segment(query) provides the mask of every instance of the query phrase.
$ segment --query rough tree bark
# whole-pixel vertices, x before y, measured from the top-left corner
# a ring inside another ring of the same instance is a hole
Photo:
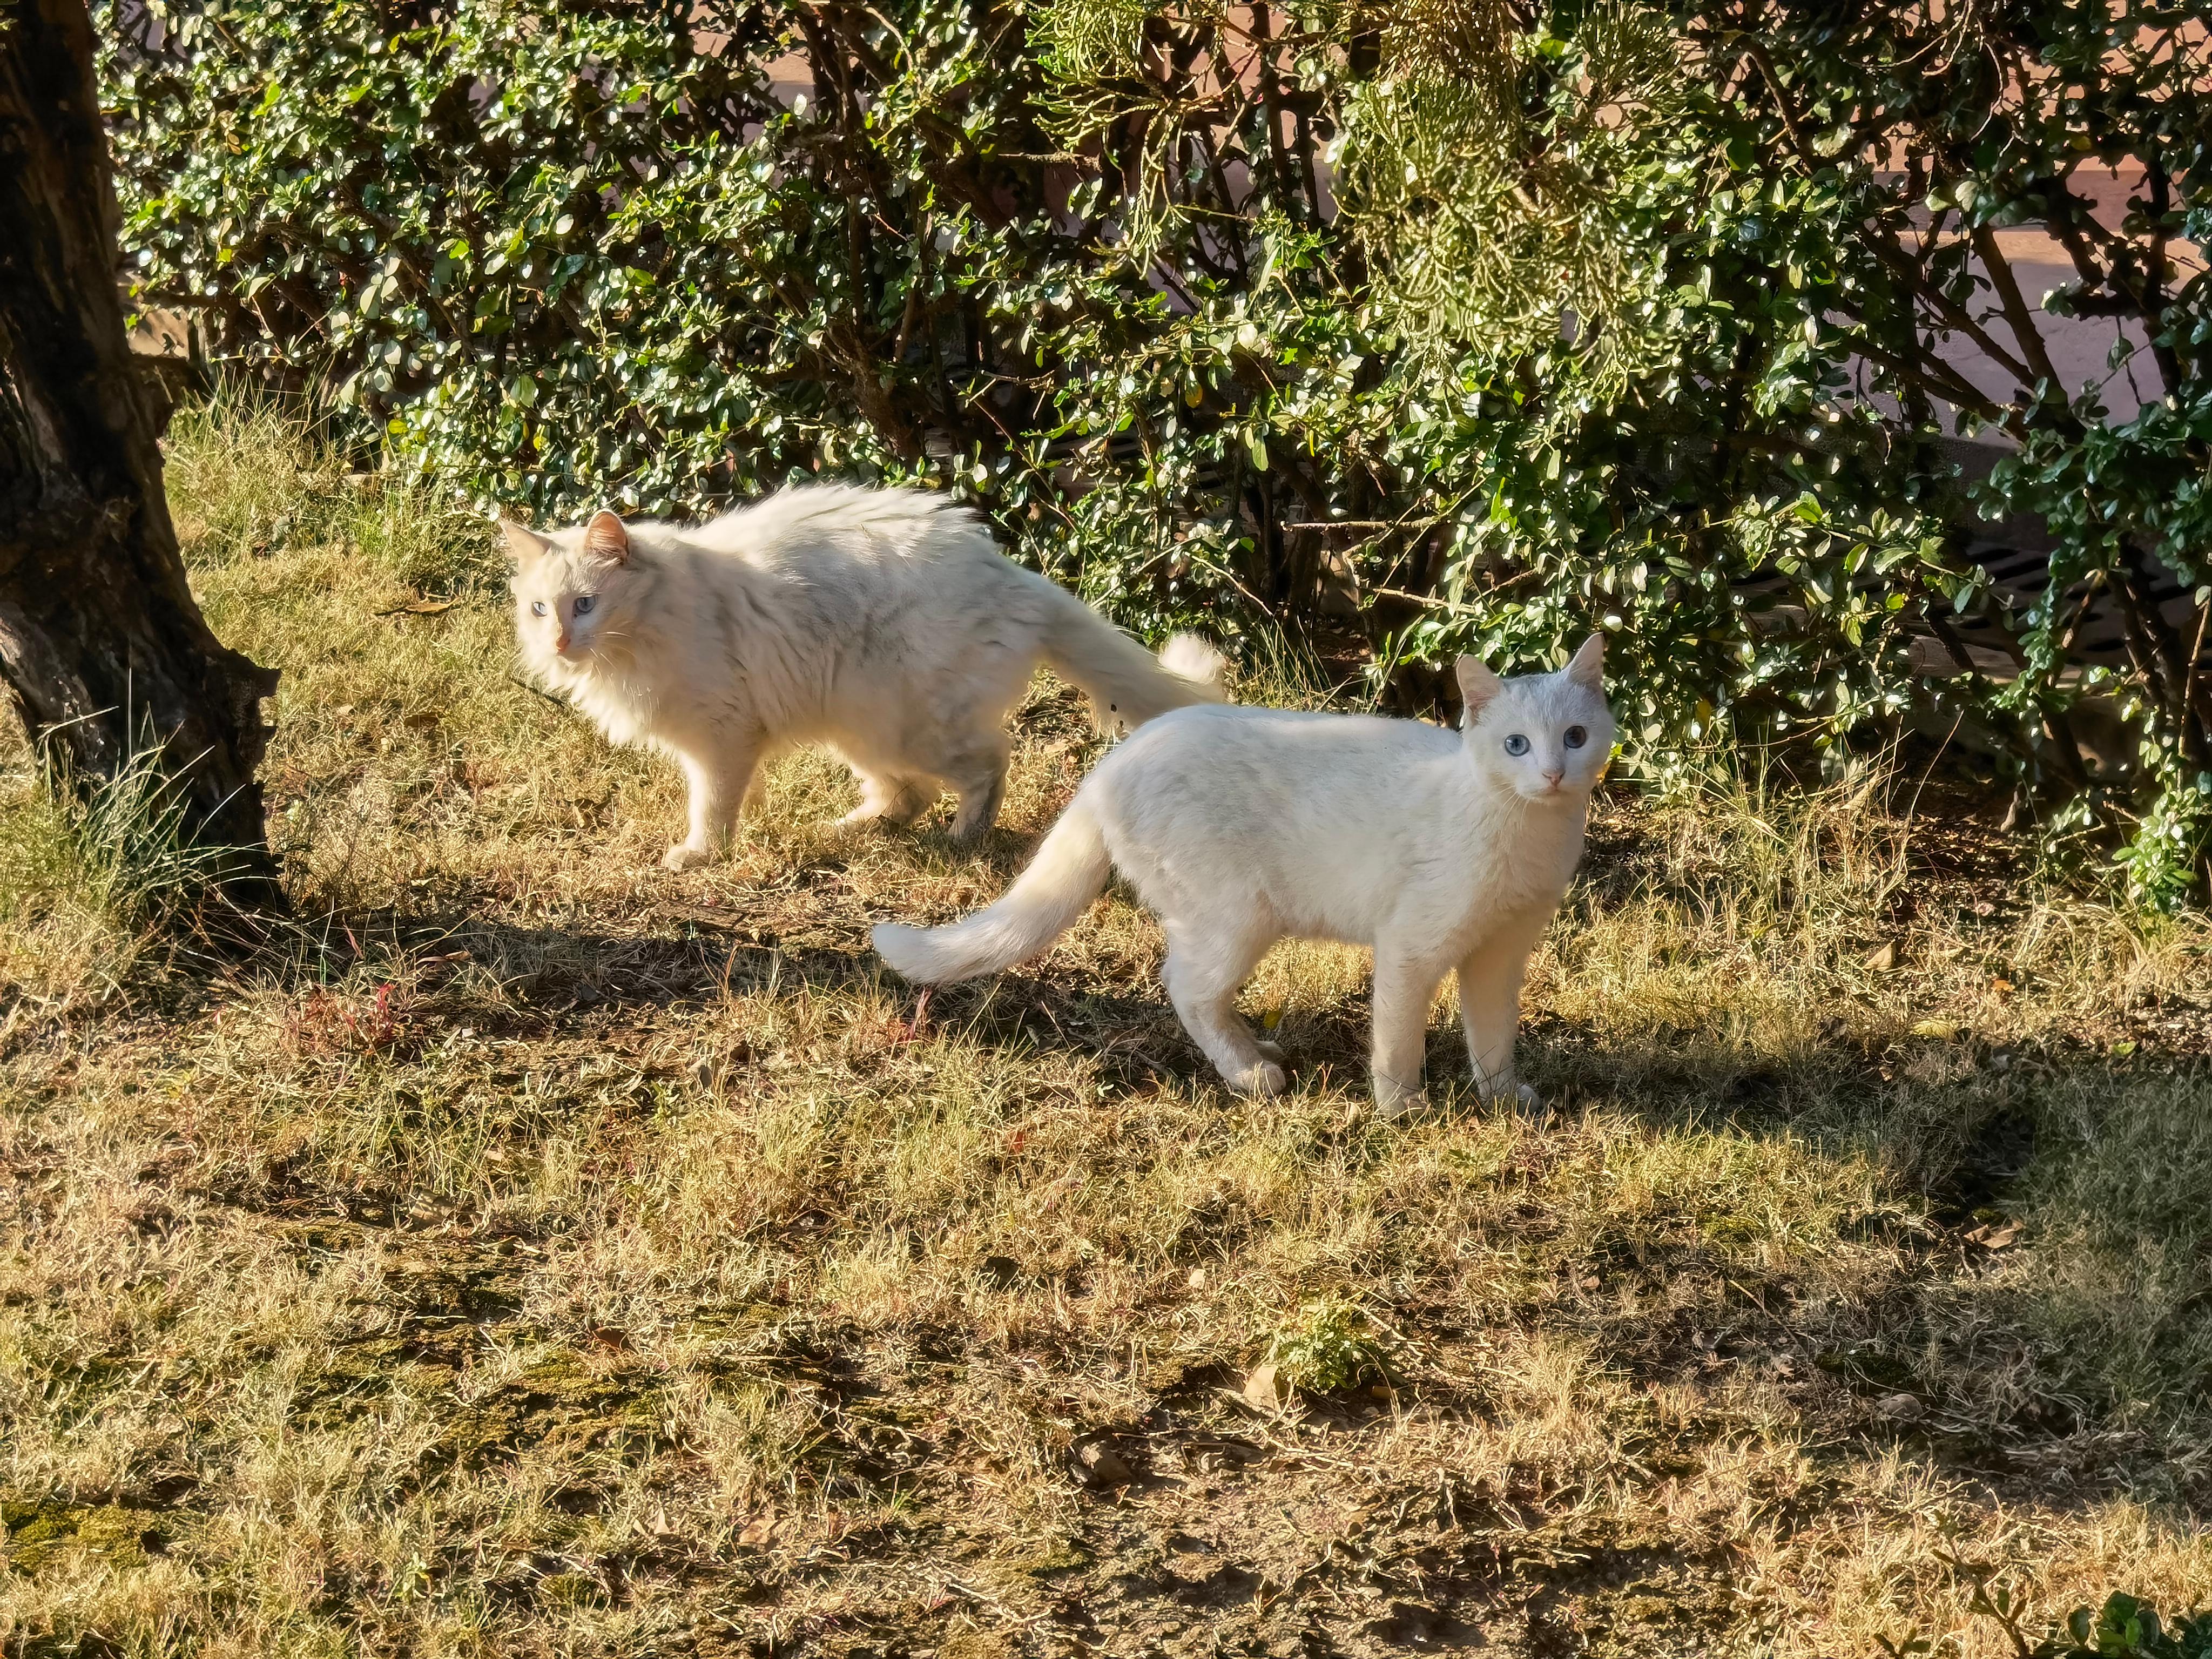
[[[94,79],[93,27],[83,0],[16,0],[0,7],[0,674],[29,733],[82,782],[113,774],[151,731],[162,742],[188,836],[202,845],[237,849],[222,884],[232,902],[253,909],[281,905],[254,772],[268,735],[259,709],[277,677],[217,642],[191,597],[165,498],[153,392],[131,359],[118,281],[118,209]]]

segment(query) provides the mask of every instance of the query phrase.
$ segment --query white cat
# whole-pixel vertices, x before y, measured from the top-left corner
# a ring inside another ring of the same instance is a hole
[[[617,743],[645,743],[676,757],[690,781],[690,833],[663,860],[678,870],[710,860],[728,837],[759,760],[775,746],[811,740],[833,744],[860,775],[864,799],[846,821],[914,819],[948,786],[960,796],[953,835],[972,842],[996,818],[1011,746],[1003,726],[1041,658],[1087,694],[1102,730],[1136,726],[1175,707],[1222,698],[1225,661],[1202,641],[1178,635],[1157,659],[1070,593],[1002,556],[976,516],[922,492],[825,485],[788,489],[699,526],[630,523],[602,510],[585,527],[542,535],[510,522],[501,525],[514,567],[517,635],[525,662]]]
[[[886,923],[872,932],[877,950],[904,977],[927,985],[1002,970],[1039,953],[1082,915],[1117,866],[1163,921],[1168,947],[1161,979],[1182,1023],[1232,1089],[1269,1095],[1285,1086],[1279,1052],[1256,1040],[1232,1006],[1238,988],[1267,950],[1285,936],[1374,946],[1372,1086],[1378,1106],[1393,1115],[1421,1100],[1426,1017],[1443,975],[1456,969],[1462,1018],[1477,1083],[1483,1094],[1529,1097],[1514,1080],[1513,1042],[1525,964],[1560,902],[1582,852],[1589,798],[1610,752],[1616,726],[1603,697],[1601,637],[1592,635],[1561,672],[1503,680],[1471,657],[1456,665],[1468,711],[1461,732],[1410,720],[1237,708],[1185,708],[1145,726],[1097,766],[1021,877],[997,902],[961,922],[928,931]]]

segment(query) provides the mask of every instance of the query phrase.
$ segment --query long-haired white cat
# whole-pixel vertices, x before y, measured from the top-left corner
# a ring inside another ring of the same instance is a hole
[[[728,838],[759,760],[775,747],[814,740],[835,746],[860,778],[863,803],[847,820],[911,821],[949,787],[960,797],[953,836],[972,842],[995,820],[1011,747],[1003,725],[1042,659],[1087,694],[1102,730],[1136,726],[1173,708],[1222,698],[1224,659],[1194,636],[1172,638],[1158,659],[1062,588],[1004,558],[975,515],[922,492],[821,484],[788,489],[699,526],[632,522],[602,510],[583,527],[544,534],[502,524],[513,562],[518,640],[525,662],[617,743],[645,743],[677,758],[690,781],[690,833],[663,860],[676,870],[709,861]]]
[[[927,985],[1003,970],[1040,952],[1081,916],[1117,866],[1163,922],[1168,947],[1161,978],[1182,1022],[1232,1089],[1269,1095],[1285,1087],[1279,1053],[1256,1040],[1232,1006],[1238,988],[1268,949],[1285,936],[1374,946],[1372,1085],[1377,1105],[1394,1115],[1421,1099],[1426,1016],[1443,976],[1456,969],[1462,1018],[1477,1084],[1485,1095],[1517,1095],[1512,1048],[1525,964],[1561,901],[1582,852],[1589,795],[1609,754],[1616,727],[1602,694],[1602,638],[1593,635],[1561,672],[1503,680],[1471,657],[1456,665],[1468,711],[1461,732],[1410,720],[1237,708],[1187,708],[1152,723],[1121,744],[1092,771],[1024,872],[999,901],[962,922],[927,931],[889,923],[873,931],[877,950],[904,977]]]

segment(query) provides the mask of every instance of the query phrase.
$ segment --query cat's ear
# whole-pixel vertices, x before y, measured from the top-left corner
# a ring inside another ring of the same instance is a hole
[[[1595,691],[1603,691],[1604,642],[1602,635],[1594,633],[1578,647],[1564,672],[1570,681]]]
[[[1456,674],[1462,692],[1467,721],[1470,724],[1502,689],[1503,682],[1498,675],[1474,657],[1463,655],[1456,660]]]
[[[601,509],[592,516],[585,532],[583,547],[587,553],[601,560],[616,564],[628,564],[630,555],[630,543],[626,529],[619,517],[611,510]]]
[[[550,544],[520,524],[501,518],[498,522],[505,550],[511,563],[519,568],[535,561],[550,550]]]

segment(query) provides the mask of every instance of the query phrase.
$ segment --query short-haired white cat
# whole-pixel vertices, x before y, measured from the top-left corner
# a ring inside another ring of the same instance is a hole
[[[952,834],[963,842],[981,836],[997,815],[1011,749],[1004,725],[1041,659],[1087,694],[1101,730],[1135,726],[1170,708],[1222,698],[1224,659],[1194,636],[1171,638],[1158,659],[1070,593],[1002,556],[981,520],[944,498],[912,490],[816,485],[787,489],[698,526],[635,521],[601,510],[585,526],[544,534],[506,522],[520,653],[527,665],[617,743],[644,743],[678,759],[690,782],[690,832],[663,860],[675,870],[710,861],[727,841],[759,761],[775,748],[811,740],[835,746],[860,779],[863,802],[846,820],[911,821],[947,787],[960,797]]]
[[[907,979],[927,985],[1003,970],[1039,953],[1079,918],[1117,867],[1162,921],[1168,945],[1161,980],[1183,1024],[1232,1089],[1269,1095],[1285,1086],[1279,1052],[1257,1040],[1232,1006],[1238,989],[1268,949],[1286,936],[1373,946],[1372,1089],[1378,1106],[1393,1115],[1422,1099],[1426,1017],[1443,976],[1455,970],[1466,1039],[1481,1093],[1530,1098],[1514,1077],[1514,1038],[1525,965],[1561,902],[1583,849],[1589,799],[1610,753],[1616,727],[1602,692],[1602,637],[1593,635],[1560,672],[1502,679],[1470,656],[1456,664],[1467,710],[1460,732],[1413,720],[1229,707],[1181,709],[1138,731],[1093,769],[1024,873],[999,901],[962,922],[933,929],[878,925],[872,938],[884,959]]]

